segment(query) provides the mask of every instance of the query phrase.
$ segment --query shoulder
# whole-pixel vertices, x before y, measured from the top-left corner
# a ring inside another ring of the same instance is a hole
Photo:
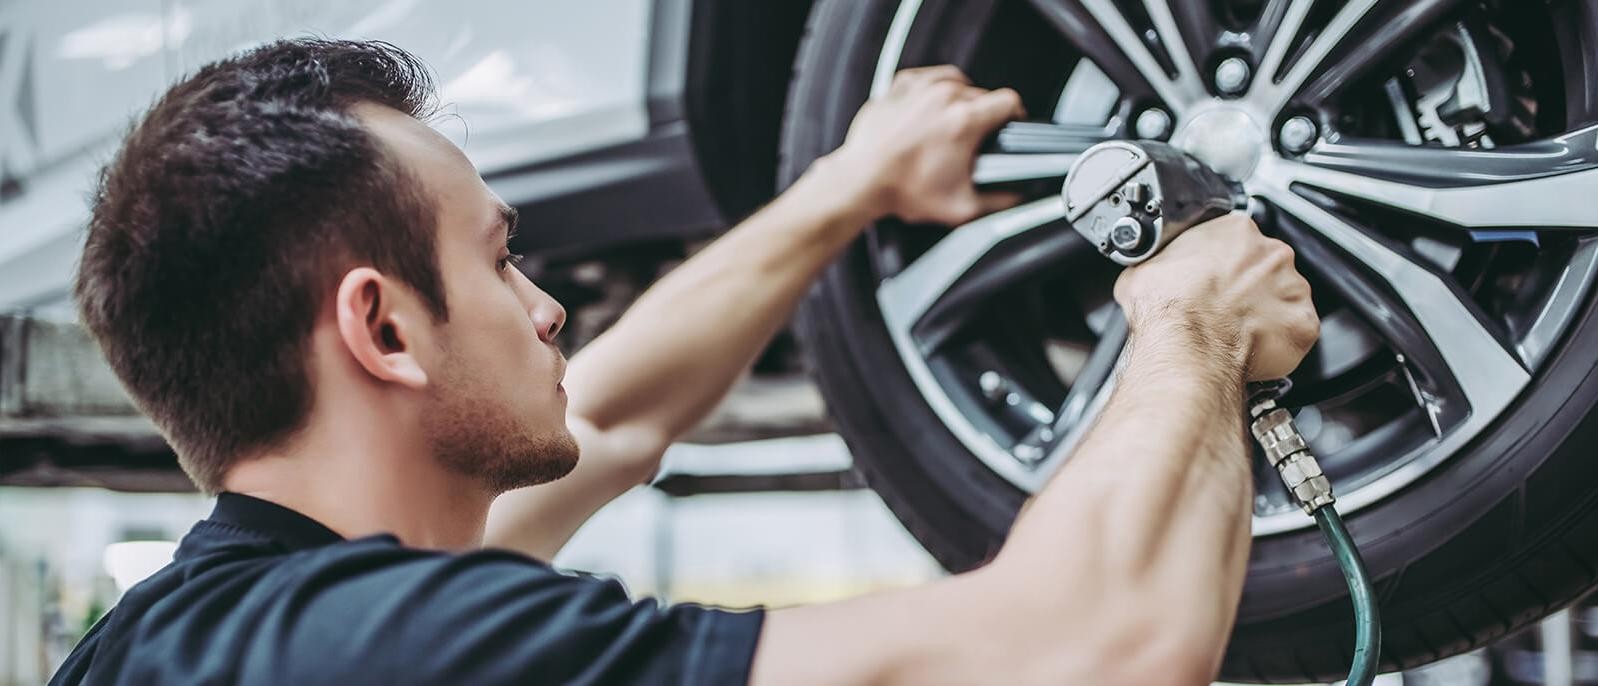
[[[273,672],[259,683],[307,683],[307,677],[330,682],[371,681],[389,683],[513,683],[534,675],[547,682],[664,683],[733,683],[745,680],[763,617],[762,613],[733,613],[690,605],[664,606],[653,599],[634,601],[618,581],[559,571],[539,561],[511,551],[487,550],[456,554],[406,549],[376,541],[355,541],[307,556],[292,588],[280,595],[283,644],[262,648],[292,656],[316,655],[308,673]],[[294,661],[277,654],[254,662],[272,670]]]
[[[96,683],[95,675],[153,683],[223,682],[244,684],[393,683],[663,683],[745,683],[763,618],[761,612],[735,613],[690,605],[664,606],[652,599],[632,600],[617,581],[562,572],[519,553],[494,549],[457,554],[403,548],[391,537],[371,537],[290,553],[200,556],[170,567],[149,584],[130,591],[106,625],[80,651],[87,665],[63,671]]]
[[[308,610],[321,609],[322,605],[370,607],[384,599],[403,599],[413,607],[428,607],[433,616],[448,616],[504,594],[515,594],[518,605],[541,599],[557,603],[572,595],[594,595],[613,602],[627,602],[626,590],[617,582],[561,572],[544,563],[516,552],[492,550],[452,553],[402,547],[390,537],[382,536],[356,540],[296,554],[285,560],[267,581],[293,587],[298,599],[315,602],[304,607]]]

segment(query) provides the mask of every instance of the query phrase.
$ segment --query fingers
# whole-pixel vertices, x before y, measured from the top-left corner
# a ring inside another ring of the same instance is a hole
[[[1024,118],[1026,114],[1019,95],[1014,89],[1002,88],[997,90],[983,92],[970,99],[967,105],[970,111],[970,119],[967,124],[969,131],[974,133],[979,137],[986,135],[1005,123],[1014,120]]]
[[[900,93],[940,81],[953,81],[960,85],[970,86],[970,80],[960,69],[952,65],[937,65],[900,70],[895,76],[890,87],[890,93]]]
[[[952,101],[974,101],[972,106],[985,121],[993,121],[993,127],[1005,120],[1026,116],[1019,95],[1014,89],[1006,88],[991,90],[974,86],[968,77],[957,67],[950,65],[938,65],[901,70],[895,75],[890,93],[903,94],[925,89],[936,89]]]

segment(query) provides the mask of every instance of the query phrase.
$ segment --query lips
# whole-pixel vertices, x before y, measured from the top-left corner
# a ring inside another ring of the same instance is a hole
[[[567,360],[560,351],[556,348],[556,360],[558,364],[556,376],[556,388],[560,393],[565,393],[563,382],[567,367]]]

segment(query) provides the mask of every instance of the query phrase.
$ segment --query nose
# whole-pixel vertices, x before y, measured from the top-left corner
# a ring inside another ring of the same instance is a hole
[[[567,316],[566,311],[561,304],[548,294],[529,282],[533,296],[529,305],[529,316],[538,332],[541,340],[546,343],[552,343],[564,325]]]
[[[528,315],[538,333],[540,340],[550,345],[563,327],[567,316],[564,307],[552,297],[534,284],[526,275],[518,270],[515,276],[518,296],[526,307]]]
[[[556,336],[563,327],[566,320],[566,310],[556,300],[540,291],[543,302],[534,307],[532,318],[537,329],[541,340],[546,343],[553,343]]]

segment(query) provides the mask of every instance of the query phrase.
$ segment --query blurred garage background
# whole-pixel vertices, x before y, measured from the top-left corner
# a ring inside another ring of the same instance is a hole
[[[84,631],[133,583],[169,560],[175,540],[210,509],[209,499],[189,491],[168,450],[128,403],[73,320],[68,291],[89,182],[129,122],[170,80],[210,60],[273,37],[308,34],[385,39],[417,54],[434,66],[448,114],[436,125],[465,149],[497,192],[539,227],[522,238],[528,274],[569,307],[568,355],[605,328],[649,282],[773,195],[782,106],[810,0],[491,0],[445,3],[428,0],[107,0],[58,3],[0,0],[0,686],[42,683]],[[831,430],[821,398],[808,381],[792,335],[782,334],[727,403],[687,442],[670,450],[659,482],[635,490],[598,514],[554,561],[560,566],[620,576],[636,595],[737,606],[814,602],[928,580],[944,573],[852,471],[848,448]],[[1494,649],[1470,654],[1388,681],[1407,684],[1598,683],[1598,630],[1598,613],[1568,611]]]
[[[313,34],[388,39],[433,63],[448,114],[437,125],[466,149],[497,191],[539,226],[528,271],[569,308],[568,355],[611,323],[645,284],[773,193],[777,122],[808,0],[765,3],[608,0],[582,3],[246,0],[114,0],[62,4],[0,0],[0,500],[0,685],[40,684],[123,590],[167,561],[178,538],[210,509],[209,499],[190,491],[167,448],[131,407],[76,325],[67,292],[91,177],[133,117],[176,76],[220,55],[278,36]],[[819,396],[802,378],[790,337],[783,336],[727,405],[686,444],[672,449],[658,486],[630,492],[589,522],[555,562],[566,567],[616,575],[636,594],[735,606],[813,602],[926,580],[943,572],[852,474],[847,450],[827,425]]]

